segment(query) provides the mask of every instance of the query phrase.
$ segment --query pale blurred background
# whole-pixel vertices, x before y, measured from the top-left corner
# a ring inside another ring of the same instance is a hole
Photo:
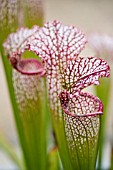
[[[45,21],[56,20],[54,19],[59,20],[63,22],[65,24],[74,25],[78,27],[86,33],[86,35],[87,35],[92,32],[100,32],[108,34],[113,35],[113,0],[45,0]],[[3,68],[1,58],[0,59],[0,134],[3,133],[5,134],[7,138],[13,145],[16,150],[18,150],[18,146],[16,130],[13,116],[11,108],[5,80]],[[15,170],[16,168],[4,153],[0,150],[0,170]],[[107,121],[106,130],[106,134],[108,134],[108,139],[110,134],[112,132],[111,128],[111,124],[113,117],[111,112],[113,108],[112,107],[112,102],[110,102],[109,105],[109,117]],[[103,159],[103,167],[107,170],[108,167],[109,169],[109,150],[110,148],[109,141],[106,141],[106,148],[105,153],[106,153]],[[93,51],[87,47],[83,54],[89,56],[93,55]],[[113,87],[112,90],[110,98],[112,99],[113,97]]]

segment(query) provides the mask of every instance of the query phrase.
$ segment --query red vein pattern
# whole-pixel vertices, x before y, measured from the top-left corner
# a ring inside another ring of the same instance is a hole
[[[75,27],[71,26],[64,26],[58,21],[52,21],[54,22],[49,22],[45,24],[43,28],[33,36],[31,38],[29,42],[30,42],[30,50],[34,51],[39,54],[47,61],[48,59],[50,60],[55,58],[57,60],[61,59],[66,58],[67,60],[72,58],[78,55],[84,47],[84,46],[86,42],[86,38],[85,38],[83,33]],[[49,55],[51,54],[52,56]],[[50,62],[49,60],[48,62]]]
[[[79,89],[81,90],[86,87],[92,84],[99,85],[99,78],[104,77],[108,77],[110,75],[109,70],[110,69],[108,64],[103,60],[98,58],[92,57],[85,58],[81,57],[80,57],[75,60],[71,60],[69,63],[68,67],[63,71],[64,73],[63,75],[62,73],[63,86],[67,89],[75,90]]]
[[[77,118],[67,115],[69,116],[65,115],[64,121],[65,119],[65,129],[66,137],[69,149],[70,156],[72,161],[73,167],[77,169],[93,169],[94,166],[95,168],[96,160],[96,155],[97,155],[96,151],[98,143],[98,137],[99,133],[100,123],[99,115],[94,116],[76,117]]]
[[[38,26],[34,26],[32,29],[24,28],[23,27],[19,29],[18,29],[16,33],[11,33],[8,37],[4,44],[3,45],[5,49],[6,53],[7,53],[11,56],[15,51],[15,54],[18,50],[18,54],[20,51],[20,53],[24,52],[26,44],[26,40],[31,36],[37,31],[39,30],[39,27]]]
[[[99,85],[99,78],[106,76],[107,78],[109,75],[109,67],[105,61],[103,60],[91,57],[87,58],[77,57],[85,45],[86,41],[83,33],[79,30],[74,27],[63,26],[60,22],[53,21],[55,22],[45,24],[43,28],[33,36],[31,38],[28,42],[28,46],[29,50],[33,51],[43,59],[46,65],[46,70],[50,100],[50,105],[54,115],[62,117],[62,110],[63,108],[64,113],[64,117],[65,131],[67,143],[69,150],[70,157],[74,168],[86,167],[88,170],[95,166],[97,152],[98,134],[100,125],[99,114],[102,114],[103,108],[102,102],[98,98],[86,93],[80,91],[91,84]],[[62,108],[61,110],[58,95],[60,98]],[[67,93],[62,97],[63,90]],[[82,158],[86,157],[85,161],[81,162]]]
[[[72,163],[75,168],[80,168],[82,163],[86,169],[90,169],[95,166],[96,155],[98,136],[100,124],[99,114],[102,114],[103,108],[102,102],[96,97],[87,93],[82,92],[81,90],[88,86],[93,84],[98,85],[99,83],[99,78],[104,77],[108,77],[110,69],[108,65],[104,60],[91,57],[83,58],[78,56],[84,47],[87,41],[84,35],[80,30],[75,27],[71,26],[64,26],[61,22],[57,21],[47,23],[41,28],[36,31],[32,36],[27,39],[25,48],[36,53],[41,58],[45,65],[49,93],[51,112],[52,110],[53,115],[59,119],[64,120],[66,139]],[[80,159],[85,157],[86,156],[86,162],[83,160],[80,164]],[[62,111],[63,108],[64,114]]]
[[[74,58],[77,58],[78,55],[84,47],[85,43],[86,43],[86,39],[81,31],[76,28],[72,26],[64,26],[58,21],[54,21],[50,23],[49,22],[45,24],[43,28],[41,29],[29,39],[28,44],[28,46],[29,50],[33,51],[43,59],[46,65],[47,77],[49,89],[50,103],[51,107],[55,112],[58,115],[60,104],[58,98],[58,94],[59,96],[61,89],[62,91],[61,80],[61,76],[64,68],[66,68],[69,61]]]
[[[6,41],[3,45],[5,49],[5,51],[9,56],[10,61],[13,66],[17,71],[23,73],[21,74],[31,75],[40,74],[40,76],[43,76],[45,72],[44,73],[44,68],[42,64],[37,60],[33,59],[20,59],[22,58],[22,54],[24,53],[26,45],[26,40],[32,36],[35,32],[39,30],[39,27],[37,26],[35,26],[31,29],[25,28],[21,28],[15,33],[10,34]]]
[[[13,70],[13,72],[12,76],[13,82],[15,93],[16,98],[19,108],[19,110],[23,113],[26,108],[30,107],[32,108],[34,104],[34,108],[36,103],[37,106],[38,104],[39,96],[40,96],[45,93],[43,93],[44,86],[44,82],[42,78],[41,79],[39,75],[28,76],[30,75],[25,75],[20,73],[15,70]],[[41,97],[44,98],[44,96]],[[29,102],[29,107],[28,105]],[[25,115],[20,115],[23,116]]]
[[[74,118],[81,116],[79,117],[89,116],[93,115],[102,114],[103,108],[103,106],[101,102],[98,98],[94,96],[84,92],[78,91],[72,95],[72,94],[67,93],[67,91],[62,91],[59,96],[61,101],[61,102],[64,112],[71,116],[76,117]]]

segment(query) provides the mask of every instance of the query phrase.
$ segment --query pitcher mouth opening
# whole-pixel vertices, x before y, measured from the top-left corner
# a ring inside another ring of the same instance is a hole
[[[42,64],[39,60],[35,59],[31,58],[33,59],[22,59],[19,61],[14,57],[10,57],[10,61],[13,67],[19,72],[26,75],[35,75],[39,74],[39,76],[44,76],[45,74],[44,66]]]
[[[67,91],[65,90],[61,92],[59,96],[62,108],[65,114],[66,113],[68,115],[76,118],[77,117],[84,117],[93,116],[102,115],[103,113],[103,105],[100,99],[95,96],[89,94],[85,92],[78,91],[76,95],[76,92],[75,94],[71,94]],[[90,107],[94,109],[92,111],[90,108]],[[89,100],[89,104],[88,102]]]

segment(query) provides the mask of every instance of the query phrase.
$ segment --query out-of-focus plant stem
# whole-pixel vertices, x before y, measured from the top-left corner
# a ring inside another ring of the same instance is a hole
[[[17,129],[19,136],[20,142],[23,150],[24,152],[24,148],[25,144],[23,139],[24,137],[22,126],[20,124],[20,120],[18,112],[18,109],[14,93],[14,91],[12,79],[12,69],[10,64],[7,58],[6,57],[5,55],[4,57],[3,49],[4,48],[0,47],[1,51],[1,53],[3,64],[5,69],[4,69],[6,77],[8,89],[9,89],[10,100],[12,105],[12,108],[15,114],[14,115],[16,123]]]
[[[12,146],[13,145],[9,145],[11,144],[6,140],[2,134],[0,134],[0,147],[7,155],[8,156],[9,156],[14,163],[16,165],[17,165],[18,168],[24,170],[25,168],[22,162],[18,157],[17,154]]]
[[[112,145],[111,154],[111,165],[110,170],[113,170],[113,147]]]
[[[55,147],[51,150],[50,151],[48,154],[48,170],[54,170],[52,169],[56,170],[59,170],[60,168],[59,159],[58,150],[57,146]]]
[[[51,114],[52,116],[52,120],[54,127],[56,137],[55,135],[55,137],[58,144],[59,150],[59,152],[61,159],[64,170],[72,170],[72,167],[71,162],[69,158],[69,151],[67,145],[66,137],[65,134],[63,116],[63,110],[62,113],[62,119],[60,119],[56,117],[55,118],[53,113]]]
[[[101,82],[99,86],[95,86],[96,94],[102,101],[104,106],[104,110],[103,114],[100,119],[101,121],[100,131],[99,142],[99,149],[98,164],[98,170],[102,170],[102,164],[103,148],[104,144],[105,132],[106,118],[107,112],[107,108],[109,99],[110,89],[110,79],[104,78],[99,81]]]

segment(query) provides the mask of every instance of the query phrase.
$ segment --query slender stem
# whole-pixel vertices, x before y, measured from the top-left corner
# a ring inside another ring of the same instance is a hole
[[[4,56],[3,49],[4,48],[0,47],[1,51],[2,60],[4,67],[4,69],[6,77],[7,84],[9,91],[10,100],[11,102],[14,115],[15,120],[18,133],[21,146],[23,150],[24,157],[27,157],[27,155],[24,148],[25,148],[24,137],[23,130],[21,125],[19,116],[18,111],[19,113],[18,109],[14,93],[12,78],[12,69],[8,60],[6,56]]]
[[[58,152],[58,148],[56,146],[51,149],[53,150],[50,150],[49,154],[48,152],[48,168],[46,169],[50,170],[54,170],[52,169],[57,170],[61,169],[60,168],[60,164]]]
[[[105,131],[106,118],[107,114],[107,107],[109,98],[110,88],[110,79],[104,78],[102,79],[101,80],[101,84],[98,86],[96,86],[96,91],[97,95],[102,101],[104,105],[104,113],[101,117],[100,119],[101,121],[100,131],[99,144],[99,149],[98,164],[98,170],[102,170],[102,163],[103,149],[104,145]]]
[[[112,146],[111,153],[111,165],[110,170],[113,170],[113,148]]]
[[[18,166],[18,168],[23,170],[24,169],[24,165],[22,164],[22,160],[21,162],[17,154],[14,149],[8,142],[9,141],[5,141],[7,140],[0,134],[0,147],[10,158],[14,163],[14,164]]]
[[[55,132],[56,136],[57,144],[58,142],[59,152],[61,159],[64,170],[71,170],[73,169],[71,163],[70,157],[69,156],[69,152],[66,139],[65,133],[65,129],[64,124],[63,117],[62,115],[62,119],[58,119],[60,118],[54,116],[54,113],[52,113],[52,119]],[[63,113],[62,114],[63,116]]]

